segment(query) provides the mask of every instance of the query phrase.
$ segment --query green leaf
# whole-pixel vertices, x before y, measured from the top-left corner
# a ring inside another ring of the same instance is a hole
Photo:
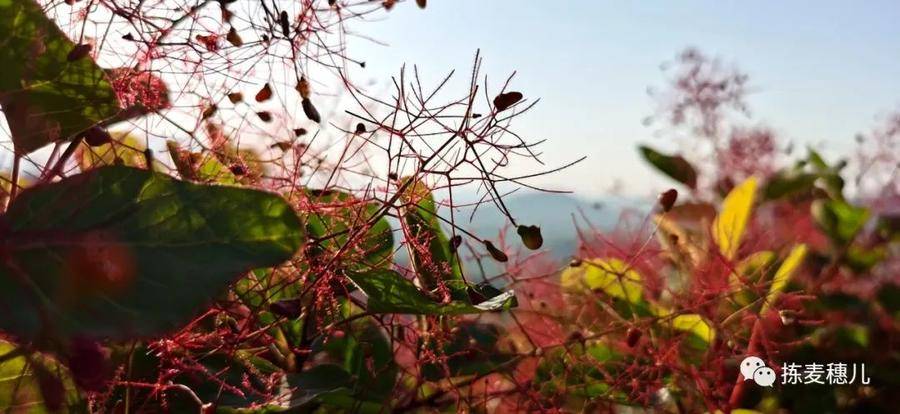
[[[422,374],[425,379],[431,381],[436,381],[444,378],[473,375],[481,375],[501,370],[510,367],[510,362],[517,360],[517,355],[504,352],[498,348],[499,338],[505,335],[498,326],[491,324],[466,322],[457,326],[458,330],[453,333],[451,338],[435,353],[442,361],[423,364],[422,369]]]
[[[764,198],[768,200],[773,200],[796,195],[809,195],[815,187],[815,183],[819,176],[815,174],[793,171],[781,171],[773,176],[767,183],[763,191]]]
[[[686,159],[679,155],[669,155],[661,153],[647,146],[640,146],[639,149],[642,155],[650,164],[671,178],[687,186],[692,189],[696,188],[697,182],[697,173],[695,169]]]
[[[286,391],[290,393],[290,401],[289,406],[293,408],[302,406],[325,394],[343,390],[349,390],[353,387],[353,382],[349,373],[339,366],[332,364],[319,365],[297,374],[289,374],[287,377],[287,384],[290,388]]]
[[[346,266],[359,271],[390,266],[394,251],[393,231],[387,219],[383,217],[370,226],[367,221],[379,210],[380,204],[373,202],[367,202],[359,200],[347,193],[331,190],[323,191],[311,190],[307,192],[311,205],[305,216],[307,231],[311,238],[321,238],[320,246],[333,255],[341,250],[348,241],[349,234],[357,229],[365,228],[365,233],[352,250],[347,248],[347,252],[361,252],[360,256],[350,253],[343,255],[349,258]]]
[[[37,2],[29,0],[0,3],[0,65],[3,69],[3,74],[0,78],[0,102],[9,125],[16,151],[27,154],[49,143],[66,139],[100,122],[118,115],[121,111],[116,95],[103,70],[88,56],[70,62],[68,56],[75,46],[50,19],[46,17]]]
[[[713,236],[720,249],[721,254],[729,260],[735,257],[748,221],[755,198],[756,186],[756,179],[752,177],[732,189],[723,201],[722,210],[716,218],[713,224]]]
[[[438,287],[439,281],[462,281],[462,276],[460,263],[450,246],[449,241],[441,228],[437,213],[437,208],[432,194],[425,184],[411,176],[401,179],[401,186],[407,186],[400,199],[408,206],[403,211],[403,218],[408,230],[408,236],[413,240],[407,244],[410,251],[411,264],[423,286],[427,290],[432,290]],[[458,299],[462,297],[461,292],[454,291],[454,297]]]
[[[854,206],[844,201],[838,200],[816,200],[811,207],[812,215],[820,229],[836,244],[842,246],[847,244],[852,241],[861,230],[868,220],[870,214],[867,208]]]
[[[62,365],[51,359],[38,354],[24,355],[12,357],[11,352],[16,352],[16,346],[12,343],[0,340],[0,358],[6,359],[0,363],[0,408],[5,412],[28,413],[67,412],[80,412],[81,399],[68,372]],[[43,395],[50,387],[47,383],[55,383],[57,387],[56,391],[62,393],[55,396],[61,404],[58,411],[51,410],[52,404],[47,404]]]
[[[12,204],[2,221],[6,229],[0,242],[11,258],[0,265],[0,328],[23,337],[34,337],[44,328],[52,328],[60,334],[118,338],[156,335],[184,323],[239,275],[254,268],[277,265],[290,258],[302,243],[303,233],[299,220],[289,205],[276,195],[260,191],[228,187],[206,186],[175,180],[163,174],[119,166],[101,168],[51,184],[27,189]]]
[[[505,292],[476,305],[471,304],[461,300],[454,300],[447,303],[441,303],[436,301],[417,288],[411,281],[404,278],[396,272],[389,270],[378,269],[368,272],[348,272],[347,276],[368,296],[368,300],[366,310],[371,313],[417,314],[426,315],[454,315],[479,313],[487,311],[496,311],[508,309],[515,303],[515,297],[513,291]]]

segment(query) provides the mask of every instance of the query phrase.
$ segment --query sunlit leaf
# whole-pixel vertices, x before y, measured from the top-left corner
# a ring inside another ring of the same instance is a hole
[[[51,184],[29,188],[15,200],[2,220],[6,230],[1,240],[10,258],[0,268],[0,328],[29,339],[46,329],[60,334],[118,338],[155,335],[185,322],[218,294],[240,274],[254,268],[276,265],[291,257],[302,243],[303,232],[296,214],[284,200],[270,193],[240,188],[204,186],[175,180],[163,174],[125,167],[104,167]]]
[[[0,80],[0,104],[7,119],[17,152],[30,152],[52,142],[66,139],[100,122],[118,115],[121,111],[117,98],[103,70],[88,56],[70,60],[69,55],[76,47],[44,13],[36,1],[0,2],[0,67],[4,68]]]
[[[453,253],[448,239],[441,227],[437,214],[437,207],[430,191],[423,183],[412,177],[405,177],[400,180],[400,186],[407,186],[400,199],[408,206],[403,211],[403,221],[412,240],[407,243],[413,268],[426,290],[431,290],[437,287],[439,281],[462,281],[462,275],[459,261],[457,255]]]
[[[616,257],[607,259],[597,259],[583,260],[580,266],[566,268],[561,275],[561,285],[568,290],[580,290],[586,287],[591,290],[600,290],[613,297],[626,300],[630,303],[635,303],[641,300],[643,289],[640,275],[626,263]]]
[[[442,303],[430,297],[416,287],[412,281],[404,278],[394,271],[381,269],[363,273],[355,272],[348,272],[348,278],[364,292],[368,298],[366,308],[369,313],[387,313],[433,315],[453,315],[479,313],[487,311],[498,311],[507,309],[514,306],[515,295],[511,292],[503,293],[477,305],[473,305],[462,300],[454,300],[446,303]]]
[[[0,356],[3,360],[0,364],[0,408],[6,412],[21,413],[80,412],[85,408],[81,406],[81,399],[77,390],[65,367],[48,357],[38,354],[14,356],[10,353],[16,351],[16,346],[12,343],[0,340]],[[50,410],[58,403],[59,410]]]
[[[762,308],[761,313],[768,309],[785,289],[796,271],[803,262],[806,256],[807,248],[805,244],[799,244],[793,248],[787,257],[776,272]]]
[[[751,177],[733,189],[724,199],[721,211],[713,223],[713,232],[714,238],[720,249],[721,254],[728,259],[733,259],[736,254],[749,219],[755,198],[757,182],[755,178]]]

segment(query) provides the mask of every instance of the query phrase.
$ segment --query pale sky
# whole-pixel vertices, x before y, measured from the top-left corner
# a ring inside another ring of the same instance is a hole
[[[425,11],[408,2],[396,6],[385,20],[352,26],[361,33],[388,44],[382,47],[362,39],[351,39],[351,56],[367,61],[366,77],[382,82],[397,71],[402,63],[415,64],[433,79],[457,68],[459,81],[464,82],[477,48],[485,59],[484,71],[496,84],[513,71],[519,72],[512,86],[542,103],[518,123],[518,130],[533,138],[548,138],[544,161],[553,166],[587,155],[588,159],[578,166],[535,182],[572,191],[587,197],[601,195],[618,177],[630,194],[645,195],[669,184],[639,160],[634,146],[643,141],[665,148],[668,143],[640,122],[656,108],[646,89],[665,84],[659,65],[691,45],[747,72],[754,94],[748,99],[755,119],[770,125],[787,139],[817,145],[833,155],[845,154],[854,147],[853,135],[870,128],[900,104],[900,1],[856,1],[614,1],[430,0]]]

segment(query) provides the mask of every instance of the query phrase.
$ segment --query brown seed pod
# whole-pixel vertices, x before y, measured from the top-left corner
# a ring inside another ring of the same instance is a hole
[[[290,37],[290,27],[288,19],[288,15],[286,11],[282,11],[280,14],[279,18],[279,22],[284,36],[286,37]]]
[[[232,173],[236,176],[242,176],[246,174],[246,169],[243,165],[239,164],[234,164],[229,167],[229,168]]]
[[[532,225],[533,226],[518,225],[517,231],[524,245],[531,250],[539,249],[543,243],[542,235],[539,227]]]
[[[574,258],[570,261],[569,266],[572,267],[580,267],[582,264],[583,263],[581,259],[575,258]]]
[[[284,299],[273,303],[269,306],[269,310],[274,314],[284,317],[293,319],[300,316],[302,307],[302,302],[298,299]]]
[[[263,102],[271,99],[273,93],[269,83],[266,83],[258,92],[255,96],[255,100],[258,102]]]
[[[296,89],[303,99],[308,99],[310,95],[310,86],[308,81],[305,77],[301,77],[297,84]]]
[[[217,111],[218,110],[217,105],[213,104],[204,109],[204,110],[202,114],[202,119],[207,119],[214,115]]]
[[[638,328],[632,327],[627,330],[626,336],[626,344],[632,348],[637,345],[643,333]]]
[[[272,117],[270,113],[266,111],[259,111],[261,112],[256,112],[257,116],[263,121],[269,123],[272,119]]]
[[[417,5],[422,9],[425,9],[427,5],[427,0],[416,0]]]
[[[297,128],[293,130],[293,131],[296,137],[299,137],[304,135],[307,134],[307,130],[303,128]]]
[[[235,27],[231,27],[228,32],[226,36],[226,40],[236,47],[240,47],[243,46],[243,40],[234,28]]]
[[[671,210],[677,200],[678,196],[678,191],[674,189],[670,189],[662,193],[661,193],[658,199],[659,205],[662,207],[663,211],[667,212]]]
[[[356,126],[355,133],[357,134],[361,134],[366,132],[366,128],[364,124],[362,123],[358,123]]]
[[[498,112],[504,111],[513,105],[521,100],[524,96],[519,92],[511,92],[503,93],[498,95],[494,98],[493,103],[496,108]]]
[[[83,136],[84,140],[89,146],[93,147],[97,147],[111,142],[112,139],[109,133],[104,129],[100,127],[96,126],[91,128],[84,132]]]
[[[88,44],[79,44],[74,46],[72,50],[68,53],[67,58],[68,62],[73,62],[81,59],[85,57],[89,54],[92,49],[92,45]]]
[[[234,93],[229,93],[227,96],[229,100],[232,104],[235,104],[242,101],[243,97],[242,93],[238,92],[232,92]]]
[[[321,123],[321,119],[320,115],[315,107],[309,99],[304,98],[302,101],[302,108],[307,118],[317,123]]]
[[[508,256],[502,251],[497,248],[488,240],[484,240],[483,242],[490,255],[499,262],[508,262]]]
[[[455,253],[461,244],[462,242],[462,237],[459,235],[453,235],[449,241],[449,244],[451,253]]]

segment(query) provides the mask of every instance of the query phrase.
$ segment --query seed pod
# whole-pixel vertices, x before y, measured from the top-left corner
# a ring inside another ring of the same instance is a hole
[[[462,237],[459,235],[453,235],[449,241],[449,244],[451,253],[455,253],[461,244],[462,242]]]
[[[632,348],[637,345],[642,335],[642,331],[634,327],[628,329],[626,336],[626,342],[627,346]]]
[[[269,306],[269,310],[274,314],[288,318],[296,318],[300,316],[302,309],[302,304],[300,299],[284,299],[273,303]]]
[[[582,264],[582,260],[577,258],[574,258],[570,261],[569,266],[572,267],[580,267]]]
[[[255,96],[255,100],[258,102],[263,102],[269,100],[272,96],[272,90],[269,83],[266,83],[258,92]]]
[[[362,123],[358,123],[356,126],[355,133],[357,134],[361,134],[366,132],[366,128],[364,124]]]
[[[296,89],[303,99],[308,99],[310,95],[310,86],[308,81],[305,77],[301,77],[297,84]]]
[[[235,176],[242,176],[246,174],[246,169],[243,165],[239,164],[232,164],[229,169]]]
[[[83,136],[84,140],[89,146],[93,147],[97,147],[108,143],[112,141],[110,134],[104,129],[100,127],[96,126],[91,128],[84,132]]]
[[[243,97],[242,93],[238,92],[232,92],[234,93],[229,93],[227,96],[229,100],[232,104],[235,104],[242,101]]]
[[[308,119],[313,121],[317,123],[321,123],[321,118],[317,110],[309,99],[304,98],[302,101],[302,108],[304,112]]]
[[[503,111],[507,109],[511,106],[520,101],[523,97],[522,93],[513,91],[514,92],[510,92],[504,93],[498,95],[494,98],[493,103],[498,112]]]
[[[417,5],[422,9],[425,9],[427,5],[427,0],[416,0]]]
[[[92,45],[88,44],[79,44],[74,46],[72,50],[68,53],[67,58],[68,62],[73,62],[81,59],[88,55],[92,49]]]
[[[392,172],[388,174],[388,178],[392,180],[396,180],[398,179],[398,175],[396,173]]]
[[[662,207],[663,211],[667,212],[671,210],[677,200],[678,196],[678,191],[674,189],[670,189],[662,193],[661,193],[658,199],[659,205]]]
[[[307,130],[303,128],[297,128],[293,130],[293,131],[296,137],[299,137],[305,135],[307,132]]]
[[[499,262],[508,262],[508,257],[505,253],[498,249],[488,240],[484,240],[483,242],[490,255]]]
[[[290,37],[290,28],[288,20],[288,15],[286,11],[282,11],[280,14],[280,18],[279,20],[282,31],[284,36],[286,37]]]
[[[243,46],[243,40],[234,28],[235,27],[231,27],[227,33],[226,40],[230,42],[233,46],[238,47]]]
[[[519,234],[522,241],[525,246],[530,249],[533,250],[539,249],[543,243],[542,235],[539,227],[533,225],[531,226],[519,225],[516,232]]]
[[[270,113],[266,111],[261,111],[256,113],[259,118],[263,121],[269,123],[272,119],[272,117]]]
[[[209,118],[214,115],[217,111],[218,110],[217,105],[213,104],[203,110],[202,117],[203,121],[204,120]]]

